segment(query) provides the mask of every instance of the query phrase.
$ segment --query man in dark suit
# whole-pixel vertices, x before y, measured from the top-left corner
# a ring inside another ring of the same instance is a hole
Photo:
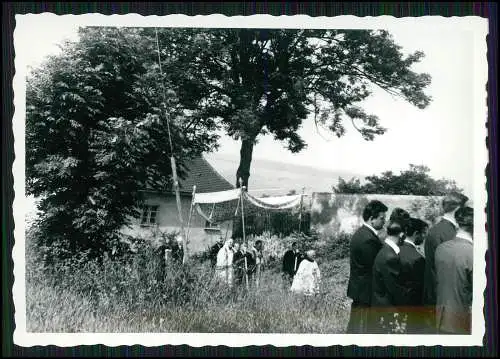
[[[438,334],[459,334],[464,335],[471,334],[471,326],[472,318],[471,311],[472,303],[473,273],[473,229],[474,215],[472,207],[465,207],[458,210],[455,215],[459,228],[454,239],[441,244],[436,250],[435,255],[436,278],[437,288],[436,323]]]
[[[368,329],[369,311],[371,303],[372,268],[376,256],[382,245],[378,237],[378,231],[384,227],[388,207],[379,201],[375,200],[368,203],[363,212],[363,216],[364,224],[353,234],[350,244],[350,275],[347,292],[347,296],[353,300],[351,307],[350,317],[347,329],[347,333],[366,333]]]
[[[292,248],[285,252],[283,259],[283,273],[285,281],[291,285],[295,274],[299,266],[300,262],[303,258],[298,249],[297,242],[292,243]]]
[[[407,333],[416,334],[423,333],[425,326],[422,319],[423,305],[423,291],[424,281],[425,259],[421,253],[417,250],[417,246],[422,244],[428,230],[428,225],[425,221],[415,218],[410,218],[406,230],[406,237],[403,243],[400,247],[400,251],[399,256],[401,264],[401,276],[403,285],[407,291],[407,300],[404,311],[407,316]]]
[[[215,268],[217,260],[217,255],[220,249],[223,247],[224,241],[222,237],[220,237],[216,240],[218,241],[209,249],[209,256],[212,268]]]
[[[424,279],[424,294],[425,318],[430,330],[435,332],[436,288],[435,255],[436,248],[441,244],[455,238],[458,229],[458,225],[455,219],[455,212],[460,208],[468,201],[468,197],[458,192],[452,192],[444,198],[442,203],[444,214],[439,222],[430,229],[424,244],[425,262],[426,260]]]
[[[407,300],[407,291],[403,284],[401,274],[400,249],[398,245],[403,239],[405,235],[404,231],[405,227],[404,223],[398,220],[389,221],[387,228],[387,237],[384,244],[376,256],[373,267],[372,284],[372,303],[370,312],[371,322],[370,332],[383,334],[390,333],[405,333],[403,307]]]
[[[245,254],[240,243],[237,242],[233,244],[233,249],[234,253],[233,258],[234,277],[234,281],[236,285],[240,285],[244,283],[245,274],[245,270],[244,261]]]

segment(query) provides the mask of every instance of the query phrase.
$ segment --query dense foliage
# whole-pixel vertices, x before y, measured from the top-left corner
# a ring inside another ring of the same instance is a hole
[[[253,148],[260,135],[269,134],[277,140],[285,142],[288,149],[293,152],[299,152],[307,145],[298,133],[303,121],[313,114],[316,124],[324,126],[340,138],[346,131],[345,120],[350,121],[366,141],[385,132],[377,116],[365,112],[360,105],[372,93],[373,87],[377,86],[395,96],[400,97],[421,109],[426,107],[431,99],[423,92],[430,83],[430,75],[412,72],[411,67],[423,58],[423,53],[418,51],[406,57],[387,31],[291,29],[244,29],[177,29],[164,33],[161,41],[167,55],[181,60],[169,62],[169,69],[179,75],[172,80],[179,90],[179,100],[184,107],[197,111],[199,118],[212,118],[219,121],[228,134],[241,141],[240,164],[236,174],[236,186],[240,185],[238,179],[242,178],[244,186],[248,185]]]
[[[190,129],[178,121],[179,116],[188,121],[190,117],[178,105],[177,95],[168,85],[168,77],[161,78],[156,57],[154,39],[143,36],[143,30],[137,29],[122,30],[105,28],[87,28],[80,31],[80,42],[66,44],[59,56],[50,58],[43,66],[32,73],[28,80],[26,122],[26,155],[27,193],[42,198],[40,205],[41,212],[39,244],[49,257],[67,257],[77,252],[88,251],[93,255],[99,255],[116,245],[121,227],[138,214],[138,206],[141,202],[141,190],[148,188],[160,190],[170,188],[170,158],[172,154],[168,138],[167,116],[170,120],[174,155],[179,165],[189,157],[211,149],[217,137],[211,134],[209,121],[201,123],[207,130]],[[168,87],[163,98],[162,84]]]
[[[352,178],[347,181],[340,177],[338,184],[332,188],[336,193],[357,194],[383,194],[406,195],[437,196],[445,195],[451,191],[457,191],[462,192],[463,190],[457,187],[455,181],[444,179],[435,180],[429,175],[430,169],[427,167],[410,164],[410,169],[399,172],[401,174],[395,174],[391,171],[383,172],[380,176],[374,175],[365,177],[366,182],[362,184],[359,178]]]

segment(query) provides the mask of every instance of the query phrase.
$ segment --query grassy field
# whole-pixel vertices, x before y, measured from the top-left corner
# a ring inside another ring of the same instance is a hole
[[[345,295],[348,276],[348,259],[333,260],[319,257],[319,263],[322,275],[322,293],[318,298],[305,300],[290,293],[282,283],[278,262],[264,270],[260,288],[246,292],[243,288],[233,291],[222,288],[215,282],[207,262],[193,261],[188,268],[168,268],[164,281],[156,281],[158,268],[150,253],[146,250],[126,260],[121,261],[106,259],[100,264],[90,261],[62,265],[49,274],[42,269],[31,247],[27,247],[27,330],[31,332],[203,332],[268,333],[344,333],[349,315],[350,301]]]

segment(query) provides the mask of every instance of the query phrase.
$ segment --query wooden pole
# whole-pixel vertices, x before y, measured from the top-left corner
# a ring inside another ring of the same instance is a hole
[[[244,191],[245,187],[242,186],[243,182],[242,178],[239,179],[240,187],[240,197],[241,207],[242,227],[242,236],[243,242],[245,242],[248,247],[248,243],[246,243],[245,223],[244,210],[244,202],[243,204],[244,197],[243,199]]]
[[[242,228],[242,238],[248,250],[248,245],[246,237],[245,227],[244,206],[244,197],[243,199],[244,191],[245,187],[243,187],[243,182],[242,178],[239,179],[240,187],[240,198],[241,208]],[[245,255],[245,275],[246,285],[247,291],[249,286],[248,279],[248,275],[247,268],[248,270],[247,263],[247,259]]]
[[[248,291],[249,286],[248,275],[248,267],[246,254],[245,252],[244,262],[245,276],[245,280],[246,288]]]
[[[302,217],[302,215],[303,199],[305,188],[304,186],[302,189],[302,191],[300,204],[299,221],[299,234],[301,233]]]
[[[192,198],[190,210],[188,220],[186,235],[186,246],[189,242],[190,226],[192,215],[194,207],[194,199],[196,191],[196,185],[193,185]]]
[[[183,218],[182,213],[182,208],[180,196],[180,191],[178,179],[177,174],[176,165],[174,155],[171,158],[171,164],[174,183],[178,213],[181,229],[181,234],[183,241],[183,259],[182,263],[185,264],[187,260],[188,252],[187,243],[185,234]]]

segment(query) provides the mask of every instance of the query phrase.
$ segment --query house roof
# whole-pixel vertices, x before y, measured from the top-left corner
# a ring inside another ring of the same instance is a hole
[[[230,183],[211,166],[206,159],[201,156],[185,162],[185,167],[186,169],[184,178],[179,178],[180,192],[183,193],[187,193],[191,194],[193,189],[193,185],[196,185],[196,193],[202,193],[213,192],[234,189],[235,187]]]

